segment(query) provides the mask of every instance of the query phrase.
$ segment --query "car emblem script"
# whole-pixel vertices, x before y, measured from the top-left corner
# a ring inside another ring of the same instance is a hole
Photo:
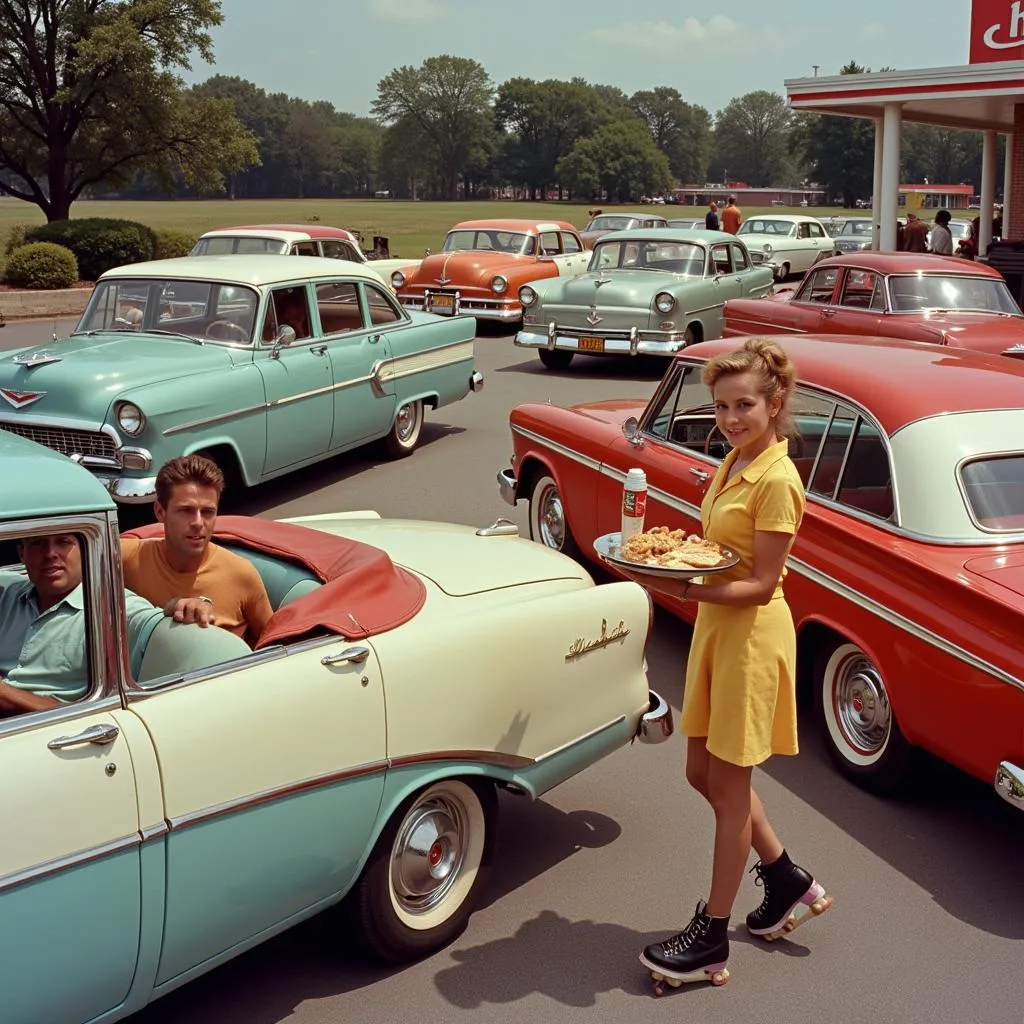
[[[596,311],[596,306],[591,306],[587,318],[588,323],[593,327],[602,322],[603,318],[598,315]]]
[[[16,409],[21,409],[41,399],[47,392],[27,392],[10,389],[0,389],[0,396],[9,404]]]

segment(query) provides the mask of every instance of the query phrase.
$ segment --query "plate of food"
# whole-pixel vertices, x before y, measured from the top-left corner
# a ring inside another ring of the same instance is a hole
[[[648,531],[634,535],[623,544],[619,532],[603,535],[595,540],[595,550],[602,560],[609,564],[635,573],[680,580],[692,579],[732,568],[739,563],[739,555],[715,542],[681,530],[671,530],[666,527],[654,527]]]

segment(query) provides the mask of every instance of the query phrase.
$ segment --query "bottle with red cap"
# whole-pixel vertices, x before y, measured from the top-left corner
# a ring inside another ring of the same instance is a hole
[[[621,529],[621,543],[625,543],[631,537],[643,532],[647,497],[647,483],[645,471],[638,468],[630,468],[626,476],[623,494]]]

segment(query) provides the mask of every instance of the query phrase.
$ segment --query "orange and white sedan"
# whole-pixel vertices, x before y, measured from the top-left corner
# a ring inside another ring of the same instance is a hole
[[[517,219],[469,221],[457,224],[448,232],[440,252],[426,256],[418,266],[395,271],[391,277],[391,283],[402,304],[410,308],[447,316],[466,315],[503,322],[520,322],[524,313],[518,295],[521,286],[542,279],[580,274],[587,270],[590,257],[575,227],[566,222]]]

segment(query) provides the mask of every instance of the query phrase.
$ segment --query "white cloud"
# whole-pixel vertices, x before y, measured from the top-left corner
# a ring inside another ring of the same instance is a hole
[[[688,17],[680,24],[671,24],[664,22],[643,22],[589,30],[589,38],[596,43],[620,49],[626,48],[635,50],[682,56],[685,49],[710,44],[742,41],[747,34],[745,26],[723,15],[715,15],[702,23],[697,17]]]
[[[371,16],[379,20],[391,22],[405,22],[426,21],[443,17],[446,10],[445,5],[437,0],[367,0],[367,8]]]

